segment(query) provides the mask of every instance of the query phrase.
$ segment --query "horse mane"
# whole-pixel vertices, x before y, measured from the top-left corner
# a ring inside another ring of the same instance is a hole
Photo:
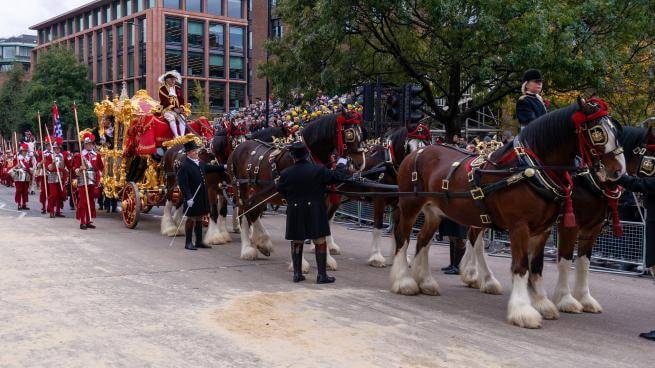
[[[256,131],[251,134],[251,138],[259,140],[265,142],[272,142],[274,138],[279,138],[287,136],[283,127],[269,127],[262,129]]]
[[[642,145],[646,139],[647,129],[635,127],[625,126],[619,138],[620,145],[623,147],[626,160],[629,160],[634,154],[633,150],[638,147]]]
[[[336,134],[336,122],[339,114],[330,114],[326,115],[322,115],[309,122],[301,131],[302,136],[304,141],[307,146],[311,147],[317,144],[325,141],[334,139]]]
[[[543,153],[553,150],[562,145],[563,142],[569,141],[574,137],[571,133],[575,128],[572,118],[573,114],[580,109],[578,103],[573,103],[567,107],[561,108],[545,114],[529,123],[519,134],[517,138],[522,140],[530,149],[536,152]]]
[[[399,127],[391,130],[386,134],[386,139],[390,140],[393,151],[398,161],[398,165],[405,155],[405,145],[408,133],[407,127]]]

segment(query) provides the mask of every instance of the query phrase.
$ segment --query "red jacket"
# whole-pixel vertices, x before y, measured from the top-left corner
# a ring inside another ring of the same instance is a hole
[[[169,96],[169,91],[167,85],[162,85],[159,90],[159,97],[160,103],[162,107],[162,111],[170,110],[174,108],[178,108],[182,107],[185,103],[184,96],[183,98],[182,88],[177,85],[174,86],[177,97]]]

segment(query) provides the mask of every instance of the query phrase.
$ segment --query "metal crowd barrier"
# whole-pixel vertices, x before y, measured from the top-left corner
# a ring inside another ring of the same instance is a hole
[[[643,274],[645,267],[645,222],[641,221],[621,221],[624,233],[623,237],[614,237],[611,231],[611,226],[607,226],[598,238],[593,250],[591,262],[594,270],[633,275]],[[342,204],[337,213],[336,221],[345,221],[349,224],[354,225],[359,229],[367,229],[372,227],[373,221],[373,207],[371,203],[349,201]],[[509,245],[508,233],[488,230],[485,235],[487,253],[492,256],[510,257],[511,253]],[[545,252],[546,259],[555,261],[557,257],[557,229],[553,228],[551,236],[546,245]],[[418,231],[423,224],[423,216],[421,213],[413,228]],[[383,223],[386,228],[390,223],[390,213],[386,210]]]

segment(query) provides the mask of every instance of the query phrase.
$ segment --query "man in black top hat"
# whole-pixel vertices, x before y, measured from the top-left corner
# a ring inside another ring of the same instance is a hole
[[[543,86],[543,79],[539,70],[533,69],[529,69],[524,74],[523,81],[521,89],[522,95],[518,100],[516,106],[516,113],[521,129],[522,129],[532,121],[541,116],[547,113],[547,106],[540,94]]]
[[[200,162],[198,155],[199,148],[193,139],[183,145],[186,156],[177,174],[178,183],[183,199],[184,206],[187,219],[185,226],[185,249],[192,250],[199,248],[211,248],[211,246],[203,244],[202,225],[202,220],[203,216],[209,213],[209,204],[207,188],[205,178],[205,173],[210,172],[225,172],[224,166],[210,165]],[[195,246],[192,240],[192,235],[195,230],[196,241]]]
[[[290,149],[290,153],[294,160],[294,165],[282,171],[277,185],[277,189],[287,201],[286,239],[291,241],[293,276],[293,281],[297,282],[305,280],[301,270],[303,246],[305,240],[310,239],[314,242],[318,273],[317,278],[318,284],[335,282],[335,278],[327,275],[326,270],[327,248],[325,237],[330,235],[329,220],[327,215],[326,198],[326,185],[335,184],[352,176],[346,170],[347,158],[338,158],[336,170],[330,170],[324,166],[315,165],[309,161],[309,152],[305,144],[301,142],[294,142]]]

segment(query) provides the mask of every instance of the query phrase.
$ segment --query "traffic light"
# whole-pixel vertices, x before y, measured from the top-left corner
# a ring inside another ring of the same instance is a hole
[[[413,126],[423,119],[424,115],[420,108],[424,105],[424,101],[418,95],[424,90],[420,85],[412,84],[408,84],[404,86],[405,110],[404,108],[405,114],[403,121],[406,125]]]
[[[364,84],[362,100],[363,108],[363,117],[364,121],[371,122],[374,120],[374,88],[373,84]]]
[[[400,91],[395,91],[387,97],[386,104],[386,115],[387,119],[394,122],[398,122],[402,123],[404,115],[404,90],[401,89]]]

